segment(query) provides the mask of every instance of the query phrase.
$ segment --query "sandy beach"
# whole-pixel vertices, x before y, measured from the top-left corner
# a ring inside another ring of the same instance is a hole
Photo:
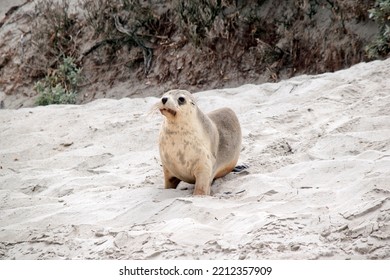
[[[271,84],[253,85],[195,93],[198,105],[204,112],[227,106],[236,111],[242,127],[243,142],[239,164],[246,164],[250,167],[241,173],[232,173],[215,181],[209,198],[192,196],[194,185],[181,183],[177,190],[165,190],[158,150],[158,135],[163,116],[159,114],[147,114],[158,99],[154,97],[116,100],[100,99],[85,105],[52,106],[0,111],[0,259],[299,259],[390,259],[390,59],[355,65],[350,69],[314,76],[301,76]]]

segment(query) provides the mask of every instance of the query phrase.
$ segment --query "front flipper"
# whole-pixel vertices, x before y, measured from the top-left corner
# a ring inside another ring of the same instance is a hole
[[[164,182],[165,180],[164,188],[167,189],[176,189],[178,185],[181,181],[181,180],[171,175],[169,171],[167,169],[163,168],[164,170]]]
[[[210,195],[211,189],[211,182],[212,180],[211,175],[211,171],[209,170],[204,169],[195,173],[196,182],[195,183],[194,195]]]

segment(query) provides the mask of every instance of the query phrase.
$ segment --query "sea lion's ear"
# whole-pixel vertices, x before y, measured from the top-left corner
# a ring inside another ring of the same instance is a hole
[[[193,94],[193,93],[188,91],[188,92],[190,96],[189,95],[189,100],[190,104],[195,105],[193,106],[197,105],[195,103],[195,99],[194,101],[195,98]]]

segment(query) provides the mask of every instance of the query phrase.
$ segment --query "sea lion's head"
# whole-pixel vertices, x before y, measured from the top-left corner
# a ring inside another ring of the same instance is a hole
[[[190,118],[196,111],[196,107],[194,99],[190,92],[183,90],[170,90],[163,95],[160,100],[158,104],[158,109],[160,110],[161,114],[165,116],[168,120],[172,121],[177,120],[184,118]]]

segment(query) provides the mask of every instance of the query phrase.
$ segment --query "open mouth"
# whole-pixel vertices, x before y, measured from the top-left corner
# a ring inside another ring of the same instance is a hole
[[[160,111],[163,115],[165,111],[166,112],[167,112],[174,116],[176,115],[176,111],[173,110],[168,108],[162,108],[164,109],[160,109]]]

